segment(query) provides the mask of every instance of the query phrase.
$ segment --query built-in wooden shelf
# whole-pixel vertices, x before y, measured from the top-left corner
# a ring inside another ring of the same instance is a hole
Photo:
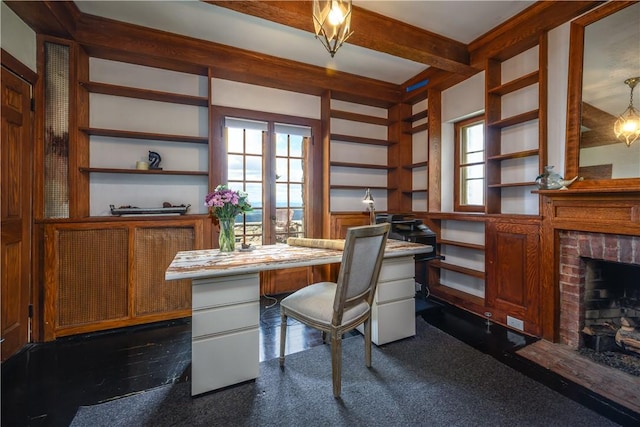
[[[428,165],[428,161],[424,161],[422,162],[418,162],[408,165],[403,166],[403,169],[410,170],[421,167],[425,167]]]
[[[513,182],[511,183],[490,184],[487,186],[490,188],[502,188],[517,187],[536,186],[536,182]]]
[[[488,90],[488,94],[494,94],[502,96],[512,92],[514,92],[525,87],[538,83],[539,79],[539,73],[536,69],[536,71],[530,73],[522,76],[514,80]]]
[[[427,193],[428,191],[428,189],[413,189],[408,191],[404,191],[401,193],[409,195],[416,193]]]
[[[433,268],[437,268],[456,272],[480,279],[485,279],[485,272],[464,267],[456,265],[443,262],[439,260],[433,260],[429,262],[429,266]]]
[[[377,139],[360,137],[348,135],[338,134],[330,134],[331,141],[332,140],[347,142],[359,143],[363,144],[376,145],[389,146],[395,144],[395,142],[386,140]]]
[[[440,239],[436,242],[439,244],[451,246],[480,250],[485,250],[485,249],[484,245],[469,243],[465,242],[448,240],[444,239]]]
[[[343,167],[358,168],[371,169],[394,170],[398,167],[385,165],[373,164],[356,163],[348,162],[337,162],[331,161],[330,166]]]
[[[130,169],[108,168],[82,167],[79,170],[86,173],[102,173],[125,174],[155,175],[172,175],[195,176],[208,176],[208,171],[185,171],[175,170],[153,169],[144,170],[142,169]]]
[[[361,189],[366,188],[373,189],[392,190],[396,190],[396,188],[394,188],[383,186],[361,185],[330,185],[330,189]]]
[[[427,118],[428,114],[428,110],[424,110],[414,114],[411,116],[403,120],[406,122],[412,123],[418,121],[422,119]]]
[[[86,88],[89,92],[116,96],[156,101],[205,107],[208,107],[209,101],[207,97],[197,96],[164,92],[116,85],[97,82],[79,82],[80,86]]]
[[[503,160],[521,158],[539,155],[539,149],[530,149],[532,150],[527,150],[509,153],[492,156],[488,156],[488,160],[498,160],[502,161]]]
[[[413,134],[428,130],[428,123],[426,123],[413,127],[408,131],[405,133],[412,134]]]
[[[489,123],[488,122],[488,126],[500,129],[523,123],[537,119],[539,116],[539,110],[535,109],[524,113],[509,117]]]
[[[387,126],[392,123],[388,118],[372,116],[361,114],[338,110],[331,110],[329,115],[333,118],[366,123],[378,125]]]
[[[208,137],[177,135],[133,131],[110,129],[80,127],[79,130],[91,135],[97,135],[102,136],[122,138],[144,140],[157,140],[177,142],[201,144],[208,144]]]

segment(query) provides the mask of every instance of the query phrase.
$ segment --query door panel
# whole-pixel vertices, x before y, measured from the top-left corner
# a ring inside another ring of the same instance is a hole
[[[1,320],[2,334],[1,357],[3,361],[21,349],[29,340],[30,259],[31,247],[31,178],[30,85],[2,67],[1,144],[1,201],[0,212],[1,242],[0,247],[1,291]]]

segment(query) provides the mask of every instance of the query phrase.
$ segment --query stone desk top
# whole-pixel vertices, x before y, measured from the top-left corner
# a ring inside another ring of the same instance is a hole
[[[165,280],[190,279],[223,276],[233,274],[246,274],[269,270],[327,264],[340,262],[342,258],[342,251],[338,250],[322,249],[281,244],[276,245],[256,246],[254,250],[244,252],[239,250],[232,253],[221,253],[216,249],[185,251],[178,252],[166,271]],[[388,239],[385,249],[385,258],[391,258],[433,252],[433,246]]]

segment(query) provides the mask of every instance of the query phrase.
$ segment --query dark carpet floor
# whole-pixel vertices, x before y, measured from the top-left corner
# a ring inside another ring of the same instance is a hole
[[[330,346],[319,346],[287,357],[284,371],[280,370],[277,358],[260,363],[260,376],[256,380],[193,398],[190,394],[190,382],[164,386],[120,399],[79,409],[71,426],[306,426],[541,426],[610,426],[616,424],[433,327],[417,317],[417,337],[373,348],[373,368],[364,367],[363,340],[360,335],[343,341],[342,397],[337,400],[332,396]]]

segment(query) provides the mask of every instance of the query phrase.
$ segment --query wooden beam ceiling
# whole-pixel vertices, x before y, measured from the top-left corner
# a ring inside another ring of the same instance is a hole
[[[348,43],[427,65],[458,74],[469,76],[480,71],[469,66],[469,57],[466,45],[456,41],[358,7],[353,5],[351,26],[355,30]],[[314,33],[311,1],[206,1],[204,2],[309,32]]]

